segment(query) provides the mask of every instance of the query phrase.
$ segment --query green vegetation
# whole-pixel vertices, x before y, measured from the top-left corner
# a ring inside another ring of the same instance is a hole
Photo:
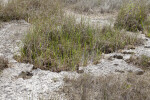
[[[134,45],[139,43],[139,41],[135,38],[127,36],[124,32],[120,32],[117,30],[112,29],[109,27],[105,27],[105,28],[101,30],[98,28],[93,28],[89,26],[82,22],[78,24],[75,23],[75,20],[68,18],[61,23],[63,24],[59,24],[59,27],[53,25],[55,24],[50,21],[46,20],[43,21],[45,22],[39,22],[34,25],[35,27],[29,32],[24,41],[24,46],[21,51],[22,55],[22,60],[25,61],[32,63],[37,67],[43,69],[48,69],[52,71],[71,70],[76,70],[78,66],[79,67],[92,60],[99,60],[100,56],[101,56],[101,52],[110,53],[114,51],[120,49],[125,47],[123,46],[130,44],[134,44]]]
[[[139,31],[137,30],[142,31],[143,29],[145,20],[147,19],[148,11],[146,4],[146,3],[144,0],[143,2],[136,0],[138,1],[131,1],[126,4],[124,4],[119,12],[115,25],[115,27],[119,28],[123,28],[129,31]]]
[[[150,92],[150,74],[148,73],[144,74],[146,75],[138,76],[137,75],[130,73],[132,74],[124,75],[115,75],[111,76],[99,77],[88,75],[81,75],[80,77],[72,79],[66,78],[64,79],[65,83],[65,84],[62,90],[65,93],[69,100],[149,100],[150,98],[149,96]]]
[[[133,37],[131,37],[125,34],[125,32],[120,32],[119,30],[110,28],[111,27],[105,27],[102,29],[98,27],[93,27],[83,21],[77,24],[74,18],[65,16],[61,10],[60,3],[56,1],[51,0],[49,1],[46,0],[42,1],[36,0],[32,0],[32,2],[29,0],[30,1],[16,1],[17,5],[19,5],[19,3],[18,2],[24,3],[24,5],[31,5],[27,7],[29,9],[23,8],[22,7],[23,10],[28,16],[23,19],[29,19],[29,22],[31,22],[33,26],[29,31],[23,42],[25,44],[24,45],[21,50],[21,58],[16,56],[15,58],[23,62],[29,62],[34,64],[35,68],[39,68],[54,71],[59,72],[63,70],[78,70],[78,67],[83,65],[87,65],[90,61],[97,62],[94,60],[99,60],[102,52],[106,53],[110,53],[116,50],[124,48],[125,44],[126,45],[132,44],[131,45],[139,44],[139,40]],[[7,18],[7,10],[6,12],[5,17],[0,19],[2,19]],[[8,17],[11,21],[14,17]],[[22,18],[23,17],[19,17],[18,19]],[[13,3],[15,2],[9,2],[11,3],[9,4]],[[15,7],[11,9],[16,9]],[[53,2],[53,4],[50,3]]]
[[[33,24],[27,35],[23,41],[24,45],[21,49],[21,57],[14,57],[18,60],[22,62],[29,62],[34,64],[35,68],[39,68],[54,71],[59,72],[63,70],[78,70],[79,66],[87,65],[91,61],[95,63],[100,59],[102,52],[106,53],[110,53],[123,48],[127,45],[135,45],[140,43],[141,41],[137,40],[137,38],[128,36],[125,32],[120,32],[120,30],[114,29],[110,27],[105,27],[102,29],[99,27],[93,27],[84,21],[83,20],[79,23],[76,23],[75,18],[71,17],[67,17],[63,12],[61,2],[52,0],[27,0],[29,1],[23,0],[12,0],[6,6],[1,6],[0,15],[0,20],[4,21],[24,19]]]

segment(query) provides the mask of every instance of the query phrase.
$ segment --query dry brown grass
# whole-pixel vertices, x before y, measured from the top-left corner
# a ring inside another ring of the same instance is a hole
[[[149,97],[150,91],[150,73],[146,73],[148,74],[141,76],[137,76],[133,74],[123,75],[116,75],[112,76],[98,77],[87,75],[80,76],[79,78],[75,79],[73,79],[65,78],[65,84],[63,90],[62,90],[70,100],[150,100],[150,95]]]
[[[82,12],[93,13],[108,13],[113,12],[119,9],[124,2],[129,1],[127,0],[62,0],[66,5],[68,7],[74,10],[75,11],[82,13]]]
[[[6,68],[8,68],[8,60],[6,58],[2,57],[0,57],[0,72]]]
[[[24,19],[29,22],[33,22],[38,18],[40,18],[44,17],[43,20],[45,17],[49,17],[50,15],[57,14],[59,14],[55,12],[57,12],[61,13],[57,10],[60,10],[59,5],[60,4],[58,0],[10,0],[7,4],[3,5],[4,4],[0,4],[0,20],[3,21],[17,20]]]
[[[142,2],[139,0],[134,0],[136,1],[131,1],[127,3],[124,4],[121,8],[118,14],[118,16],[116,20],[115,27],[123,29],[121,28],[123,28],[127,30],[128,31],[143,31],[145,21],[146,21],[148,14],[147,2],[145,0]]]
[[[142,68],[142,69],[146,70],[150,69],[150,57],[146,56],[147,55],[142,55],[138,57],[134,55],[133,55],[128,59],[125,61],[128,63],[130,63],[137,66],[138,67]]]

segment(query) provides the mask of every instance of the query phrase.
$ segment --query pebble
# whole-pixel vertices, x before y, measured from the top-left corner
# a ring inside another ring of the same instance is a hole
[[[135,73],[137,75],[143,75],[144,73],[144,71],[142,70],[136,70]]]
[[[121,55],[115,55],[112,57],[119,59],[123,59],[123,56]]]
[[[149,45],[145,45],[144,48],[150,48],[150,46]]]

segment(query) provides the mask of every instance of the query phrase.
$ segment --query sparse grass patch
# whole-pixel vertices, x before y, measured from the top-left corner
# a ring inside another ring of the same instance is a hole
[[[75,11],[82,13],[82,12],[91,13],[107,13],[112,12],[119,9],[123,3],[127,1],[128,0],[62,0],[62,2],[64,2],[66,6],[74,10]]]
[[[149,93],[150,95],[150,75],[148,72],[148,74],[141,76],[137,76],[133,74],[125,75],[121,76],[123,75],[105,76],[105,77],[86,75],[82,75],[78,78],[74,79],[64,78],[65,84],[62,91],[65,93],[69,100],[149,100],[150,98]]]
[[[60,14],[60,8],[59,4],[60,4],[58,0],[30,0],[9,0],[7,4],[6,5],[2,4],[0,4],[0,20],[3,21],[18,20],[23,19],[29,22],[33,22],[35,20],[40,17],[48,17],[49,15],[58,14],[58,11]]]
[[[75,20],[71,18],[67,18],[60,25],[59,23],[59,27],[55,26],[54,25],[53,21],[44,20],[44,22],[43,23],[39,22],[39,23],[35,25],[35,29],[32,30],[27,36],[24,42],[24,46],[22,49],[22,57],[28,59],[30,63],[34,63],[36,67],[43,69],[48,69],[52,71],[58,71],[58,72],[62,70],[76,70],[76,69],[80,64],[83,59],[83,63],[86,57],[89,61],[90,59],[90,55],[94,54],[95,55],[100,56],[101,50],[100,52],[96,46],[95,36],[94,38],[95,31],[94,29],[81,23],[80,24],[76,24]]]
[[[66,17],[62,11],[60,2],[55,0],[27,0],[29,1],[23,0],[13,0],[8,3],[8,5],[4,6],[0,11],[0,20],[4,21],[24,19],[32,23],[32,27],[29,31],[23,42],[25,44],[21,50],[21,58],[16,57],[16,59],[25,62],[29,62],[34,64],[35,68],[39,68],[54,71],[59,72],[63,70],[78,70],[78,66],[86,65],[92,61],[95,65],[100,58],[102,52],[106,53],[110,53],[116,50],[124,48],[124,46],[131,44],[132,45],[138,44],[140,42],[136,38],[126,35],[125,32],[120,32],[119,30],[110,28],[111,27],[105,27],[102,29],[98,27],[93,27],[87,23],[83,21],[77,24],[73,17],[69,17],[65,18]],[[13,10],[13,12],[10,11]]]
[[[101,53],[101,52],[110,53],[116,50],[124,48],[127,45],[132,44],[134,45],[139,43],[140,42],[136,38],[127,36],[124,32],[120,32],[119,30],[113,29],[109,27],[106,27],[101,30],[99,27],[95,28],[87,24],[82,22],[77,24],[75,21],[75,19],[71,17],[72,18],[65,18],[60,21],[60,23],[57,23],[57,20],[44,19],[40,19],[34,26],[35,26],[27,35],[24,41],[24,46],[21,51],[22,55],[21,60],[27,62],[33,63],[34,64],[36,68],[47,69],[53,71],[59,72],[63,70],[78,70],[78,67],[83,65],[87,65],[89,61],[90,62],[93,61],[94,63],[100,59]]]
[[[147,55],[142,55],[138,57],[137,57],[133,55],[134,56],[129,57],[131,58],[125,61],[128,63],[130,63],[135,65],[145,70],[149,69],[150,67],[150,57],[146,56]]]
[[[8,68],[8,60],[6,58],[0,57],[0,72],[6,68]]]
[[[131,1],[127,3],[124,4],[119,12],[118,16],[116,20],[115,27],[119,28],[123,28],[129,31],[143,31],[144,23],[145,22],[147,18],[148,12],[147,6],[145,1],[141,2],[140,0],[135,0],[137,1]]]

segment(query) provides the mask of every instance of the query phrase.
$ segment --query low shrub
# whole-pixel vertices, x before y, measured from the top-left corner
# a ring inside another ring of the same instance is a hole
[[[119,28],[123,28],[129,31],[139,31],[137,30],[142,31],[143,29],[144,23],[146,19],[148,14],[147,9],[146,2],[143,1],[143,2],[137,0],[135,1],[131,1],[126,4],[124,4],[118,14],[118,16],[116,20],[115,27]]]

